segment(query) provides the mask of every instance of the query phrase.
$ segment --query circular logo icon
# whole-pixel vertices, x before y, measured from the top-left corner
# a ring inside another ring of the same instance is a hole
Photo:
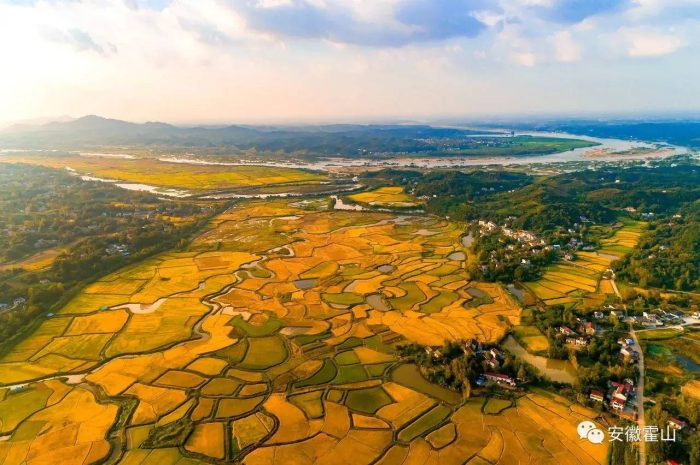
[[[595,429],[590,430],[587,435],[587,438],[591,443],[596,444],[601,444],[604,440],[605,439],[605,435],[603,431],[597,428],[593,428]]]
[[[580,439],[585,439],[588,437],[588,433],[592,430],[596,429],[596,425],[593,422],[589,421],[581,421],[577,427],[577,431],[579,435]]]

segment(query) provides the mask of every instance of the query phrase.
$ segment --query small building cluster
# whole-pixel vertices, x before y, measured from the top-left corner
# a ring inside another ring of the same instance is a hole
[[[619,352],[620,358],[626,361],[637,362],[639,358],[639,354],[637,350],[633,347],[634,343],[634,340],[630,338],[622,338],[617,341],[621,347]]]
[[[515,379],[509,375],[492,372],[485,372],[477,381],[477,385],[481,385],[489,383],[494,383],[500,385],[504,385],[512,387],[516,387],[517,383]]]
[[[0,311],[8,310],[20,307],[26,304],[27,300],[23,297],[18,297],[13,300],[12,304],[4,303],[0,303]]]
[[[577,318],[578,326],[576,331],[565,325],[560,326],[557,331],[561,336],[566,338],[565,342],[570,345],[579,346],[587,346],[590,342],[590,337],[597,335],[598,328],[595,323],[581,318]]]
[[[535,233],[524,230],[514,230],[505,225],[499,226],[492,221],[487,221],[479,220],[478,224],[482,233],[487,232],[492,232],[498,230],[505,236],[515,239],[519,242],[524,244],[528,244],[532,246],[546,245],[546,242],[538,237]]]
[[[129,249],[127,245],[123,244],[110,244],[105,250],[105,252],[109,255],[116,255],[120,254],[124,256],[129,256]]]
[[[502,366],[505,357],[502,351],[498,347],[485,348],[477,339],[470,339],[464,343],[464,351],[471,356],[481,357],[483,361],[492,371],[487,371],[478,377],[476,381],[477,386],[483,386],[489,384],[505,385],[511,387],[516,387],[517,383],[516,379],[509,375],[495,372]]]
[[[635,391],[633,382],[631,379],[627,379],[623,382],[610,381],[608,384],[608,390],[607,394],[599,390],[592,390],[589,395],[589,397],[593,402],[604,403],[608,400],[609,407],[615,412],[622,415],[629,403],[635,398]]]

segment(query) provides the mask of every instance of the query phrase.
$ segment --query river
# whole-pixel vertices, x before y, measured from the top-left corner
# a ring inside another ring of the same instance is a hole
[[[656,144],[637,141],[601,138],[564,133],[538,132],[526,132],[516,132],[515,136],[551,137],[555,138],[578,139],[598,143],[593,147],[584,147],[554,154],[516,157],[512,156],[478,157],[412,157],[375,159],[330,157],[308,162],[299,160],[291,161],[262,161],[258,160],[218,161],[203,160],[193,157],[161,157],[160,161],[174,163],[231,166],[240,166],[251,165],[307,169],[319,171],[328,171],[335,168],[352,167],[398,167],[443,168],[467,166],[500,165],[518,165],[560,163],[576,161],[600,161],[644,159],[651,157],[648,153],[631,154],[620,157],[612,154],[616,152],[623,152],[635,149],[651,149],[657,147]],[[666,156],[688,153],[687,148],[663,144],[670,149]],[[610,151],[610,156],[591,158],[585,156],[592,151]],[[500,134],[492,137],[504,136]]]

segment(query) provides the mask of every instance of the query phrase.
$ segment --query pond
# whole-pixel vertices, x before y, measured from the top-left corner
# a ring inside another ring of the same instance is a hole
[[[503,347],[517,357],[520,358],[533,366],[539,371],[541,375],[552,381],[561,383],[574,384],[577,380],[577,372],[575,368],[569,361],[550,359],[546,357],[538,356],[531,354],[524,349],[512,336],[508,336],[504,342]]]
[[[516,297],[521,304],[525,302],[525,297],[526,293],[524,289],[516,287],[514,284],[510,284],[508,285],[507,286],[507,290]]]
[[[334,207],[335,210],[361,211],[365,209],[361,205],[351,204],[344,203],[342,199],[336,195],[332,195],[331,198],[335,200]]]
[[[394,272],[396,268],[394,265],[389,264],[385,264],[378,267],[378,271],[384,274],[389,274]]]
[[[316,280],[317,279],[302,279],[294,281],[294,284],[298,289],[303,290],[309,289],[315,286]]]
[[[464,247],[471,247],[473,243],[474,239],[471,233],[470,231],[470,233],[461,237],[461,242]]]
[[[457,261],[463,261],[466,259],[466,255],[462,252],[457,252],[450,253],[447,258],[450,260]]]
[[[682,355],[678,354],[674,354],[674,357],[677,363],[686,370],[692,373],[700,373],[700,365],[699,365],[691,359]]]

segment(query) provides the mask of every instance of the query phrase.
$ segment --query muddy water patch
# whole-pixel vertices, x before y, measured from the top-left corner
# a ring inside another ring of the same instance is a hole
[[[462,261],[466,260],[466,255],[462,252],[457,251],[459,252],[454,252],[448,255],[447,259],[454,261]]]
[[[310,329],[309,327],[295,326],[290,326],[282,328],[279,332],[280,334],[286,336],[293,336],[301,334],[303,334]]]
[[[393,273],[396,269],[397,268],[393,265],[389,264],[385,264],[378,267],[377,270],[381,273],[385,274],[389,274]]]
[[[512,336],[508,336],[505,341],[503,347],[517,357],[522,359],[532,365],[545,377],[555,382],[574,384],[577,379],[577,372],[574,366],[569,361],[552,359],[531,354],[524,349]]]
[[[474,239],[471,233],[468,234],[461,237],[461,244],[465,247],[471,247],[473,243]]]
[[[360,205],[353,204],[349,204],[345,203],[342,199],[335,195],[330,197],[335,200],[334,205],[334,210],[362,211],[366,209]]]
[[[524,289],[516,287],[514,284],[508,284],[507,289],[510,293],[514,295],[521,304],[525,302],[526,292]]]
[[[426,229],[419,229],[413,233],[414,235],[423,236],[433,236],[439,234],[439,232]]]

